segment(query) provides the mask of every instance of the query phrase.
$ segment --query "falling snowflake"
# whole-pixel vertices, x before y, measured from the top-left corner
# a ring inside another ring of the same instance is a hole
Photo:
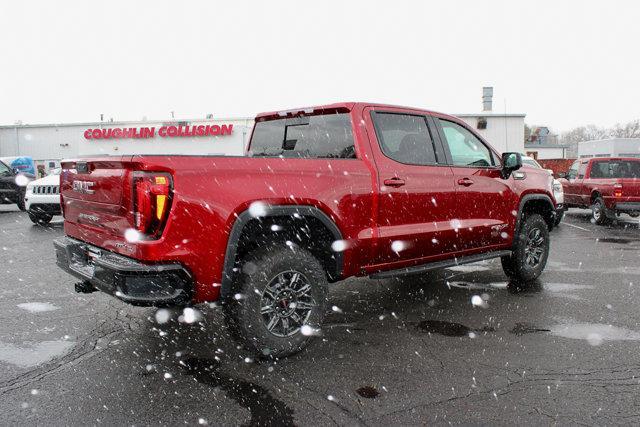
[[[167,323],[170,319],[171,318],[171,314],[169,310],[165,309],[159,309],[155,314],[155,319],[158,324],[163,324]]]
[[[129,228],[125,231],[124,236],[127,242],[131,243],[135,243],[140,241],[142,236],[141,234],[138,230],[131,228]]]
[[[348,247],[348,241],[344,240],[337,240],[332,243],[331,247],[334,252],[341,252],[347,249]]]
[[[396,240],[391,243],[391,250],[397,254],[398,256],[401,251],[405,250],[408,246],[406,242],[400,240]]]
[[[256,201],[252,203],[251,204],[248,210],[250,215],[255,218],[266,216],[268,212],[268,205],[265,203],[260,201]]]

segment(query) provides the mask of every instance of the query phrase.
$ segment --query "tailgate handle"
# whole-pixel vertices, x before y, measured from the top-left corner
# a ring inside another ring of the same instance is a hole
[[[466,177],[458,180],[457,182],[459,185],[467,187],[473,185],[474,181],[467,177]]]
[[[405,181],[403,179],[396,177],[392,178],[383,180],[383,184],[386,186],[393,187],[400,187],[404,185],[405,185]]]

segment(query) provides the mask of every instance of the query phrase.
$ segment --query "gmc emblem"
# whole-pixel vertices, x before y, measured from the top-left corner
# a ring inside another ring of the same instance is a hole
[[[88,194],[94,194],[95,192],[92,188],[94,184],[94,182],[86,181],[80,181],[74,180],[72,184],[73,186],[73,190],[79,193]]]

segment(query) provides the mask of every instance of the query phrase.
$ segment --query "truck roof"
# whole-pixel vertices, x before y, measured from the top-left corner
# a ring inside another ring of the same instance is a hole
[[[595,161],[610,160],[608,161],[614,160],[635,161],[640,161],[640,158],[636,157],[627,157],[623,156],[609,157],[605,157],[599,156],[601,157],[595,157],[581,158],[578,160],[583,161]]]
[[[303,107],[284,110],[279,111],[263,112],[256,115],[256,121],[261,121],[270,120],[278,118],[291,117],[307,114],[320,114],[324,112],[349,112],[356,108],[372,107],[383,108],[397,108],[417,111],[429,114],[435,114],[442,117],[454,118],[454,116],[430,110],[420,108],[387,104],[366,102],[340,102],[331,104]]]

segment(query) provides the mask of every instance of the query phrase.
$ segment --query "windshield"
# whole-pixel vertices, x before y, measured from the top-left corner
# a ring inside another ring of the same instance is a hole
[[[4,162],[0,161],[0,176],[12,176],[13,174],[12,169],[7,165]]]

